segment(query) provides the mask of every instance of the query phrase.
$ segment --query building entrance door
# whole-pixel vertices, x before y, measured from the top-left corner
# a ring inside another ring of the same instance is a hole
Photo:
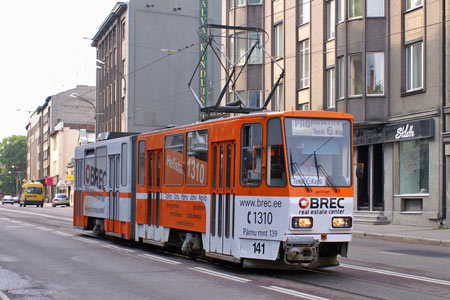
[[[363,176],[357,180],[357,207],[358,211],[384,211],[384,171],[383,148],[383,144],[374,144],[357,147],[357,163],[365,165],[364,166]]]

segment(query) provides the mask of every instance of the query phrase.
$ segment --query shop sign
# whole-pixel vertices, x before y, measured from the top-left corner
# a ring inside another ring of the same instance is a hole
[[[384,130],[385,136],[385,142],[393,142],[405,140],[417,139],[433,137],[434,135],[434,119],[426,119],[424,120],[414,121],[403,123],[394,124],[386,126]]]
[[[357,146],[382,143],[384,142],[384,127],[381,126],[376,128],[370,129],[358,129],[354,131],[354,145]]]

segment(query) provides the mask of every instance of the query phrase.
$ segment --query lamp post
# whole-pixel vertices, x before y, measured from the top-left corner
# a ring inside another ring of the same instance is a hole
[[[95,104],[91,101],[85,98],[84,98],[76,93],[72,93],[71,92],[70,97],[79,99],[79,100],[90,104],[94,109],[96,108]]]

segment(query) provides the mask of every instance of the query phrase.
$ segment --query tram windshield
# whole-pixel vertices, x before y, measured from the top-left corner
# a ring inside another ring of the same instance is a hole
[[[351,185],[351,124],[349,120],[319,119],[285,118],[285,127],[288,163],[291,185],[296,186],[316,187],[320,186],[341,187],[347,187]]]

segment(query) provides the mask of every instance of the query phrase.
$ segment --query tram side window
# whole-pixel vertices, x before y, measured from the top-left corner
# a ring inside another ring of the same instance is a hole
[[[202,186],[206,185],[207,181],[208,159],[208,130],[202,130],[189,132],[187,134],[186,160],[187,162],[186,169],[186,185],[198,185]]]
[[[184,152],[184,134],[176,134],[172,135],[166,136],[165,141],[165,154],[164,183],[167,185],[182,185],[183,183],[184,173],[183,168],[184,158],[183,154]]]
[[[145,182],[145,142],[146,141],[143,140],[139,141],[138,150],[138,185],[143,186]]]
[[[281,122],[279,118],[273,118],[268,121],[267,134],[267,185],[276,187],[277,186],[286,186],[287,182],[283,142],[281,126]]]
[[[241,185],[259,185],[261,182],[261,175],[262,153],[262,128],[261,124],[249,124],[243,126],[241,134]]]
[[[127,173],[128,175],[127,168],[127,163],[128,159],[127,152],[127,143],[123,143],[122,145],[121,154],[121,182],[122,186],[126,186],[127,184]]]
[[[107,150],[106,146],[102,146],[104,147],[98,147],[96,150],[96,160],[94,176],[92,176],[94,183],[93,185],[97,186],[100,189],[104,189],[107,184],[107,178],[106,174],[107,166]]]

